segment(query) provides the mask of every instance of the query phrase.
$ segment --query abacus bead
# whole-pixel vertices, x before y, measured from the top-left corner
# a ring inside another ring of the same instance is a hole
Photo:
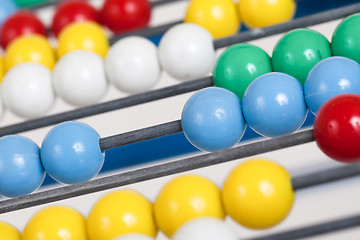
[[[272,56],[272,62],[273,70],[277,72],[282,72],[290,75],[296,78],[303,86],[309,72],[319,61],[332,56],[330,45],[329,41],[321,34],[313,30],[307,29],[296,29],[287,33],[279,40],[274,49]]]
[[[287,171],[279,165],[273,162],[263,159],[252,159],[241,164],[232,170],[225,181],[222,192],[222,197],[225,209],[228,215],[238,223],[248,228],[255,229],[264,229],[272,227],[278,224],[287,216],[291,209],[294,201],[294,192],[291,183],[291,177]]]
[[[300,83],[293,77],[286,74],[273,72],[265,74],[257,78],[250,84],[245,93],[243,99],[243,111],[246,122],[252,129],[261,135],[269,137],[275,137],[292,133],[301,127],[307,116],[307,107],[304,98],[303,89]]]
[[[111,83],[115,85],[118,89],[128,93],[137,93],[146,91],[153,87],[160,79],[161,69],[158,57],[157,47],[152,42],[145,38],[134,36],[130,37],[127,37],[116,42],[110,49],[106,57],[105,62],[106,73]]]
[[[159,56],[161,64],[165,71],[170,75],[175,78],[183,81],[196,79],[204,76],[212,70],[216,59],[215,51],[211,34],[205,29],[195,24],[189,23],[185,23],[181,24],[178,24],[167,31],[162,38],[159,45]]]
[[[41,64],[29,62],[25,62],[17,65],[7,72],[3,79],[1,93],[2,91],[3,102],[6,107],[15,114],[24,118],[33,118],[41,116],[48,112],[52,107],[55,101],[55,93],[54,95],[51,79],[51,74],[50,70]]]
[[[227,89],[235,93],[241,100],[248,85],[254,80],[261,75],[272,71],[271,62],[269,55],[259,47],[241,42],[240,44],[236,44],[226,49],[218,59],[213,72],[213,81],[215,86]]]
[[[316,114],[321,106],[328,100],[338,95],[348,93],[353,93],[360,94],[360,65],[356,62],[348,58],[340,57],[330,57],[316,64],[310,72],[304,85],[305,100],[310,110],[315,114]]]
[[[9,0],[1,0],[0,3],[0,28],[5,20],[10,16],[17,11],[17,7],[14,3],[13,1]]]
[[[2,57],[0,57],[0,83],[1,83],[4,76],[6,72],[4,62],[4,58]]]
[[[28,222],[24,230],[23,235],[23,240],[32,240],[36,239],[49,240],[87,240],[86,226],[84,217],[77,211],[71,208],[63,206],[52,206],[43,209],[37,212]]]
[[[41,160],[46,171],[52,178],[61,183],[70,184],[86,181],[96,176],[102,167],[104,160],[104,155],[99,146],[99,134],[91,127],[83,123],[73,121],[69,121],[57,125],[48,132],[43,141],[41,148]]]
[[[126,234],[122,236],[117,237],[111,240],[155,240],[155,239],[146,235],[142,234],[130,233],[131,234]]]
[[[188,221],[200,217],[213,217],[223,219],[225,216],[221,201],[220,192],[216,185],[207,179],[206,178],[194,175],[184,175],[171,180],[163,187],[154,204],[154,212],[156,221],[159,228],[169,239],[179,227]]]
[[[42,3],[48,2],[50,0],[14,0],[15,3],[20,7],[26,7]]]
[[[123,190],[110,193],[101,198],[94,206],[91,211],[87,220],[87,228],[90,240],[111,240],[116,237],[131,233],[143,234],[149,237],[155,237],[157,233],[157,229],[153,214],[153,206],[151,202],[139,193],[131,190]]]
[[[360,161],[360,96],[353,94],[344,94],[335,97],[325,102],[318,112],[314,124],[314,136],[318,146],[326,155],[335,160],[346,163],[351,163]]]
[[[34,142],[27,138],[15,135],[9,135],[0,138],[0,195],[7,197],[17,197],[31,193],[40,187],[45,177],[45,172],[41,164],[40,157],[40,149]]]
[[[14,227],[11,225],[4,222],[0,222],[0,230],[1,236],[3,239],[10,240],[21,240],[21,236],[19,231]]]
[[[93,52],[85,50],[77,50],[68,53],[58,60],[53,71],[53,82],[55,90],[59,96],[69,104],[77,106],[87,106],[96,103],[105,95],[107,88],[107,80],[105,72],[104,61],[99,55]]]

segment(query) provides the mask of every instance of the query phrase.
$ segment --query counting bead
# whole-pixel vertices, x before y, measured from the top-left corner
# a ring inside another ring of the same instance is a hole
[[[58,57],[60,58],[67,53],[71,51],[78,50],[89,50],[94,52],[98,54],[103,57],[105,57],[109,47],[108,39],[104,31],[101,26],[96,23],[87,21],[88,22],[77,22],[70,24],[65,28],[61,32],[58,39],[58,50],[57,48]]]
[[[159,62],[157,50],[156,46],[150,41],[142,37],[132,36],[123,39],[115,43],[110,49],[106,57],[105,62],[106,72],[109,79],[119,90],[130,93],[136,93],[143,92],[150,89],[152,87],[160,80],[161,68]]]
[[[272,62],[273,70],[277,72],[282,72],[290,75],[296,78],[303,86],[309,72],[319,61],[332,56],[330,45],[329,41],[321,34],[315,31],[308,29],[297,29],[289,32],[282,37],[275,46],[272,56]]]
[[[96,203],[92,209],[87,220],[87,228],[90,240],[111,240],[116,237],[131,233],[143,234],[155,238],[157,230],[153,215],[153,207],[152,203],[139,193],[131,190],[122,190],[107,194]],[[142,237],[144,240],[149,238]],[[129,239],[125,237],[124,239]]]
[[[48,41],[44,36],[40,35],[33,35],[29,36],[21,36],[12,41],[11,44],[8,45],[5,58],[5,64],[7,71],[11,68],[20,63],[27,62],[34,62],[42,64],[52,70],[55,64],[55,58],[54,51]]]
[[[125,235],[118,237],[117,237],[111,240],[155,240],[155,239],[146,235],[142,234],[125,234]]]
[[[60,97],[70,104],[77,106],[85,106],[93,104],[97,102],[105,95],[107,88],[107,82],[104,65],[104,60],[97,54],[93,52],[84,50],[78,50],[67,53],[57,62],[53,71],[53,82],[55,90]]]
[[[39,188],[45,177],[45,173],[40,160],[40,151],[38,146],[34,142],[27,138],[15,135],[9,135],[0,138],[0,195],[7,197],[16,197],[28,194]]]
[[[294,0],[242,0],[238,2],[238,9],[242,20],[248,27],[253,28],[260,28],[265,27],[276,24],[282,23],[288,21],[292,19],[295,13],[296,8],[296,4]]]
[[[279,165],[273,162],[263,159],[254,159],[243,163],[231,171],[224,184],[222,192],[222,197],[225,209],[228,215],[238,223],[248,228],[255,229],[264,229],[272,227],[280,223],[287,216],[291,209],[294,201],[294,192],[291,183],[291,178],[287,171]]]
[[[9,224],[8,224],[4,222],[0,222],[0,230],[1,236],[3,239],[10,240],[21,240],[21,236],[19,231],[15,228]]]
[[[23,240],[39,240],[37,239],[46,240],[88,240],[87,236],[85,219],[80,213],[73,209],[68,207],[60,206],[52,206],[41,210],[34,215],[29,221],[26,226],[23,233]]]
[[[161,64],[165,71],[173,77],[180,80],[193,80],[202,77],[211,71],[216,59],[215,51],[211,34],[205,29],[195,24],[189,23],[182,23],[184,24],[179,24],[173,27],[165,33],[160,42],[159,47],[159,56]]]
[[[154,210],[155,218],[159,228],[164,234],[170,238],[179,227],[188,221],[198,217],[214,217],[224,219],[225,215],[222,206],[219,190],[215,184],[203,177],[192,175],[184,175],[176,178],[167,183],[163,188],[159,194],[154,205]]]
[[[259,48],[253,45],[242,43],[239,44],[236,44],[226,49],[218,59],[213,72],[213,81],[215,86],[224,88],[229,90],[235,93],[242,99],[244,93],[249,84],[256,78],[263,74],[273,71],[272,70],[270,58],[266,52]]]
[[[212,34],[214,38],[220,38],[232,35],[238,31],[240,23],[240,20],[238,16],[236,6],[232,0],[191,0],[186,11],[185,22],[194,23],[199,25],[205,28]]]
[[[55,93],[54,95],[51,79],[51,73],[49,69],[42,65],[37,63],[26,62],[17,65],[8,71],[4,77],[2,83],[2,89],[1,89],[4,105],[15,114],[21,117],[28,118],[33,118],[41,116],[48,112],[53,106],[55,99]]]
[[[137,29],[146,27],[148,25],[151,15],[151,10],[150,5],[148,0],[105,0],[103,4],[102,8],[100,12],[102,20],[105,26],[115,33],[121,33],[126,32]]]
[[[330,99],[324,103],[318,112],[314,124],[314,136],[318,146],[326,155],[335,160],[346,163],[352,163],[360,160],[360,96],[353,94],[343,94]]]
[[[48,2],[50,0],[14,0],[15,3],[20,7],[26,7],[42,3]]]
[[[323,60],[314,66],[314,68],[310,71],[304,86],[305,99],[308,106],[311,111],[316,114],[321,106],[329,99],[338,95],[348,93],[353,93],[360,94],[360,65],[356,62],[350,59],[342,57],[331,57]]]
[[[17,11],[17,7],[14,3],[13,1],[9,0],[1,0],[0,3],[0,28],[1,28],[3,23],[6,19]]]
[[[0,83],[1,83],[4,76],[6,72],[4,64],[4,58],[0,57]]]
[[[93,128],[83,123],[73,121],[69,121],[57,125],[48,132],[43,141],[41,148],[41,161],[46,171],[52,178],[61,183],[70,184],[86,181],[96,176],[101,169],[104,161],[104,155],[99,146],[99,142],[100,136]]]
[[[255,131],[261,135],[269,137],[274,137],[292,133],[301,127],[307,116],[307,107],[304,100],[303,88],[297,80],[289,75],[275,72],[262,75],[256,79],[250,84],[245,93],[243,99],[243,111],[245,119],[249,126]]]

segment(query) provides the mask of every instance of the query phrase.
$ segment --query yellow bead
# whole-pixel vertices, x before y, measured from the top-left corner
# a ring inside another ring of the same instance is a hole
[[[238,30],[240,25],[240,20],[237,11],[235,3],[231,0],[192,0],[189,5],[187,9],[185,19],[184,21],[197,24],[205,28],[212,34],[214,38],[220,38],[228,36],[235,34]]]
[[[115,237],[130,233],[138,233],[147,235],[151,237],[155,237],[157,233],[157,230],[153,215],[153,204],[142,195],[132,190],[123,190],[114,192],[113,192],[104,196],[96,203],[91,211],[87,220],[87,227],[90,240],[111,240]]]
[[[21,240],[21,236],[19,231],[15,228],[9,224],[8,224],[4,222],[0,222],[0,239],[9,240]]]
[[[282,221],[288,214],[292,207],[294,199],[294,192],[291,183],[291,178],[287,171],[279,165],[270,161],[262,159],[254,159],[241,164],[230,173],[225,182],[222,192],[222,196],[225,209],[228,215],[241,225],[253,229],[265,229],[274,226]]]
[[[296,8],[296,4],[294,0],[240,0],[238,4],[238,8],[241,18],[245,25],[251,28],[259,28],[281,23],[288,21],[292,19],[295,13]]]
[[[27,224],[24,231],[23,236],[23,240],[87,240],[86,225],[84,217],[80,213],[73,209],[68,207],[58,206],[53,206],[44,209],[36,213],[30,220]]]
[[[154,206],[156,220],[159,228],[163,233],[169,237],[171,237],[176,230],[183,224],[188,221],[198,217],[214,217],[224,219],[225,215],[224,211],[222,207],[220,191],[215,184],[203,177],[192,175],[184,175],[176,178],[167,183],[158,196]]]
[[[78,50],[89,50],[94,52],[98,54],[104,58],[109,48],[109,43],[104,31],[101,26],[96,23],[92,22],[76,22],[71,24],[61,31],[58,41],[58,47],[57,51],[58,53],[58,57],[60,58],[67,53],[71,51]]]
[[[0,82],[1,82],[6,72],[4,62],[4,58],[0,57]]]
[[[34,62],[42,64],[52,70],[56,62],[54,52],[48,40],[44,36],[38,35],[30,35],[26,36],[21,36],[16,39],[7,47],[5,59],[5,67],[7,71],[14,66],[20,63],[27,62]]]

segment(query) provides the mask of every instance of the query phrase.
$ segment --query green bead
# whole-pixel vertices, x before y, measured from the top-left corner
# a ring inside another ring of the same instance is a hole
[[[42,3],[48,2],[50,0],[14,0],[14,2],[18,5],[16,6],[22,7],[26,7]]]
[[[338,25],[333,34],[332,39],[331,46],[332,52],[334,56],[342,56],[350,58],[360,63],[360,33],[359,35],[360,29],[360,14],[355,14],[346,18]]]
[[[274,72],[280,72],[288,74],[295,77],[303,86],[310,70],[319,62],[324,59],[332,56],[330,44],[328,40],[321,34],[315,31],[308,29],[296,29],[287,33],[279,40],[274,49],[272,56],[272,64]]]
[[[243,43],[239,43],[241,44],[236,44],[228,48],[222,53],[217,62],[213,72],[213,81],[215,86],[224,88],[229,90],[233,92],[242,99],[242,98],[247,87],[253,80],[259,76],[272,71],[271,65],[271,61],[269,56],[266,52],[259,48],[255,46],[249,44]]]

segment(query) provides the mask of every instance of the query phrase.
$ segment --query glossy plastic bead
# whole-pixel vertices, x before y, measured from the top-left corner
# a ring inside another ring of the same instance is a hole
[[[103,57],[105,57],[109,47],[108,39],[104,31],[101,26],[96,23],[87,21],[89,22],[77,22],[70,24],[65,28],[63,30],[59,36],[58,41],[58,50],[57,48],[58,57],[60,58],[67,53],[71,51],[78,50],[89,50],[94,52],[98,54]]]
[[[6,72],[4,62],[4,58],[0,57],[0,83],[1,83],[4,76]]]
[[[150,4],[148,0],[105,0],[103,4],[102,8],[100,12],[103,23],[106,26],[112,31],[117,34],[134,30],[146,27],[150,21],[151,13],[151,9]]]
[[[11,0],[1,0],[0,3],[0,29],[3,23],[6,19],[17,11],[17,7],[13,1]]]
[[[285,34],[278,42],[275,47],[271,58],[272,62],[273,71],[286,73],[296,78],[303,86],[308,74],[313,67],[319,62],[324,59],[332,56],[330,44],[328,40],[321,34],[313,30],[307,29],[296,29]]]
[[[224,184],[222,192],[222,197],[225,209],[228,215],[238,223],[248,228],[255,229],[264,229],[272,227],[278,224],[286,218],[292,207],[294,200],[294,193],[291,182],[291,177],[285,169],[276,163],[263,159],[252,159],[241,164],[231,171]]]
[[[168,182],[163,188],[159,194],[154,205],[154,211],[157,224],[159,228],[164,234],[170,238],[178,228],[186,222],[195,218],[202,217],[213,217],[223,219],[225,216],[221,201],[220,192],[216,185],[207,179],[199,176],[191,175],[185,175],[176,178]]]
[[[237,11],[236,6],[232,0],[191,0],[186,11],[185,22],[198,24],[208,30],[212,34],[214,38],[220,38],[229,36],[234,34],[238,31],[240,24],[240,20]]]
[[[36,239],[49,240],[88,240],[86,230],[86,225],[84,217],[80,213],[73,209],[68,207],[60,206],[52,206],[43,209],[38,212],[30,219],[25,228],[23,234],[22,240],[32,240]]]
[[[181,122],[183,131],[187,139],[196,147],[202,150],[211,152],[228,148],[233,146],[240,141],[244,132],[246,124],[245,124],[241,108],[241,100],[233,93],[223,88],[211,87],[200,90],[193,95],[192,95],[186,103],[182,111]]]
[[[100,136],[93,128],[83,123],[73,121],[69,121],[57,125],[48,132],[43,141],[41,148],[41,160],[46,171],[52,178],[59,182],[67,184],[71,184],[86,181],[96,176],[101,169],[104,161],[104,155],[99,146],[99,142]]]
[[[111,240],[155,240],[155,239],[146,235],[142,234],[133,234],[129,233],[131,234],[126,234],[122,236],[117,237]]]
[[[0,138],[0,195],[7,197],[17,197],[32,193],[34,191],[40,187],[45,177],[45,172],[41,164],[40,157],[40,149],[34,142],[27,138],[15,135],[9,135]]]
[[[2,83],[2,90],[1,88],[3,102],[6,107],[15,114],[24,118],[33,118],[42,116],[48,112],[52,107],[55,101],[55,95],[53,89],[50,70],[41,64],[29,62],[25,62],[17,65],[8,71],[4,77]]]
[[[130,37],[127,37],[116,42],[110,49],[105,60],[105,66],[107,75],[111,83],[115,85],[120,90],[129,93],[138,93],[146,91],[150,89],[160,80],[161,70],[157,48],[152,42],[145,38],[134,36]]]
[[[318,146],[326,155],[335,160],[346,163],[351,163],[360,161],[360,96],[353,94],[344,94],[335,97],[324,103],[318,112],[314,124],[314,136]]]
[[[1,236],[3,239],[10,240],[21,240],[21,235],[19,231],[16,228],[9,224],[4,222],[0,222],[0,230]]]
[[[203,77],[211,71],[214,65],[216,58],[212,35],[204,28],[195,24],[189,23],[184,23],[182,24],[178,24],[167,31],[162,38],[159,45],[159,54],[161,65],[168,74],[175,78],[183,81],[196,79],[202,77]]]
[[[304,87],[305,99],[308,106],[311,111],[316,114],[322,105],[331,98],[341,94],[350,93],[360,94],[360,65],[356,62],[348,58],[340,57],[330,57],[316,64],[309,74],[305,83]]]
[[[37,34],[41,35],[46,36],[45,27],[38,17],[36,15],[29,11],[22,10],[17,12],[7,19],[3,24],[0,30],[0,41],[1,45],[5,50],[9,43],[18,37],[24,35],[28,35]]]
[[[27,7],[43,3],[50,1],[48,0],[12,0],[20,7]]]
[[[116,237],[131,233],[143,234],[154,239],[157,233],[157,228],[154,220],[153,211],[153,205],[150,201],[140,194],[131,190],[123,190],[110,193],[101,198],[94,206],[91,211],[87,220],[87,228],[90,240],[111,240]],[[145,240],[146,238],[140,238]],[[129,239],[125,237],[124,239]]]
[[[269,137],[276,137],[292,133],[301,127],[307,116],[307,107],[305,103],[303,89],[300,83],[293,77],[286,74],[274,72],[262,75],[256,79],[250,84],[245,93],[243,99],[243,114],[248,125],[255,131],[261,135]]]
[[[244,93],[249,84],[254,80],[261,75],[272,71],[270,56],[264,51],[256,46],[244,43],[236,44],[226,49],[218,59],[213,72],[213,81],[215,86],[227,89],[235,93],[242,99]]]
[[[293,17],[295,13],[296,8],[296,4],[294,0],[240,0],[238,4],[239,13],[243,22],[250,28],[260,28],[285,22],[290,21]]]
[[[84,50],[76,50],[64,55],[56,64],[53,71],[53,82],[55,90],[59,96],[69,104],[77,106],[85,106],[97,103],[106,93],[108,84],[105,72],[104,61],[99,55],[93,52]]]

